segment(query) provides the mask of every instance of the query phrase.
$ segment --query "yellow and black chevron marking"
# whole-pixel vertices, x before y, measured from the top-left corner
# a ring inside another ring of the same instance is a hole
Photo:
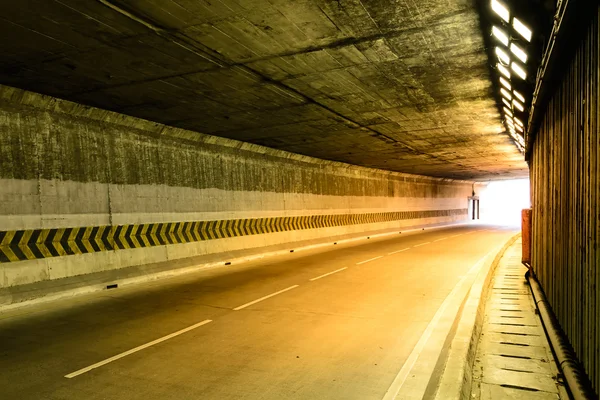
[[[447,210],[409,211],[378,213],[322,215],[201,221],[158,223],[125,225],[7,231],[0,231],[0,263],[11,262],[86,253],[174,244],[268,233],[349,225],[412,219],[462,215],[467,215],[467,209],[452,209]]]

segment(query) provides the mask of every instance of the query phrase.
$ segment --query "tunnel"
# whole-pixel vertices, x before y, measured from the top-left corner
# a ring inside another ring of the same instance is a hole
[[[600,7],[597,1],[561,0],[22,0],[1,4],[0,45],[0,399],[384,399],[596,399],[600,389],[600,283],[598,241],[600,233],[600,95]]]

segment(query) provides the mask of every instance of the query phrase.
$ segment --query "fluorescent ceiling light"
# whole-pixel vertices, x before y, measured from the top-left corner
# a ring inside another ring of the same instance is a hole
[[[516,118],[514,118],[514,122],[518,125],[522,127],[523,127],[523,124],[520,119]]]
[[[518,46],[511,42],[510,47],[510,51],[520,60],[524,63],[526,63],[528,58],[526,53]]]
[[[492,29],[492,34],[502,43],[507,47],[509,43],[509,39],[506,33],[497,27],[495,25]]]
[[[517,18],[513,18],[513,26],[516,31],[524,38],[529,42],[531,41],[532,33],[532,31],[519,20]]]
[[[498,1],[496,0],[492,0],[491,3],[492,10],[498,14],[504,21],[509,22],[510,17],[509,10],[502,4]]]
[[[509,108],[505,107],[503,109],[505,113],[511,117],[513,116],[512,112]]]
[[[500,77],[500,83],[509,90],[511,90],[511,86],[509,81],[502,77]]]
[[[522,102],[525,103],[525,99],[518,91],[514,90],[513,92],[514,96]]]
[[[522,133],[523,132],[523,128],[519,126],[515,126],[515,128],[517,131]]]
[[[515,108],[522,112],[524,111],[524,107],[523,104],[522,104],[515,99],[513,99],[513,104],[514,108]]]
[[[510,72],[507,68],[502,65],[498,63],[497,66],[497,68],[501,74],[502,74],[508,78],[510,78],[511,75]]]
[[[509,55],[505,52],[499,47],[496,47],[495,51],[500,61],[507,65],[510,63],[510,59]]]
[[[508,107],[511,107],[511,103],[507,100],[508,99],[502,98],[503,103]]]
[[[520,78],[525,79],[526,79],[526,71],[519,65],[514,62],[511,63],[511,68]]]
[[[512,96],[510,92],[509,92],[503,88],[500,89],[502,95],[508,99],[506,100],[512,100]]]

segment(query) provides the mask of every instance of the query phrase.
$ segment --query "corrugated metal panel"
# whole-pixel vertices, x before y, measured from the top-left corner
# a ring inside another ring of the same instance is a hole
[[[594,389],[598,394],[600,387],[600,253],[598,249],[598,238],[600,234],[600,206],[599,167],[600,137],[598,132],[600,115],[600,62],[599,57],[600,35],[598,9],[584,38],[580,44],[570,65],[549,102],[533,143],[530,161],[531,171],[533,213],[532,218],[532,266],[562,327],[589,376]]]

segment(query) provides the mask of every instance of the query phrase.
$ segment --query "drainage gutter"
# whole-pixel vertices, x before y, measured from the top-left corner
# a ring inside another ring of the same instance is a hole
[[[554,353],[566,381],[569,390],[574,400],[591,400],[598,398],[591,388],[589,380],[582,366],[578,360],[569,342],[553,312],[541,287],[529,264],[524,263],[530,270],[525,274],[528,281],[545,330]]]

